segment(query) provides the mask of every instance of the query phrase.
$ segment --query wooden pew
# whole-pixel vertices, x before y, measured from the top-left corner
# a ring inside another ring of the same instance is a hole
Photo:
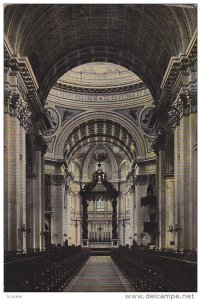
[[[19,260],[6,261],[4,265],[4,275],[5,292],[58,292],[63,290],[64,288],[70,281],[76,273],[83,265],[89,257],[89,251],[80,247],[65,247],[58,249],[54,249],[47,251],[41,255],[31,257],[28,255]]]
[[[120,249],[113,249],[111,255],[112,258],[119,267],[125,274],[129,279],[136,289],[137,291],[142,292],[197,292],[197,265],[196,263],[175,258],[164,256],[151,251],[135,250],[131,250],[123,247]]]

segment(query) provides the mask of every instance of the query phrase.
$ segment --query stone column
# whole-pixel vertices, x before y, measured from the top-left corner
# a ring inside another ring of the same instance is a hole
[[[137,206],[136,193],[136,189],[135,192],[133,194],[133,205],[132,203],[133,209],[133,240],[137,241],[137,222],[138,218],[137,213]]]
[[[124,209],[123,204],[124,206],[125,198],[124,200],[125,196],[124,193],[121,192],[119,195],[118,200],[118,239],[119,245],[123,245],[123,231],[122,220],[124,217]],[[120,185],[120,191],[121,189],[121,183]],[[112,205],[112,202],[111,203]]]
[[[26,201],[25,203],[26,195],[26,174],[25,170],[26,166],[26,154],[25,139],[26,131],[28,128],[30,113],[26,103],[18,92],[9,91],[5,93],[5,160],[5,199],[4,214],[5,216],[4,221],[5,235],[4,233],[5,243],[5,250],[26,250],[26,241],[25,236],[26,232]]]
[[[136,232],[135,232],[137,239],[138,244],[139,244],[140,246],[141,242],[140,234],[143,233],[144,229],[144,224],[143,224],[145,220],[144,217],[144,215],[141,208],[141,197],[142,197],[146,196],[147,190],[147,186],[149,182],[149,179],[148,174],[140,174],[135,177],[135,182],[136,200],[136,204],[135,215],[134,217],[136,221],[135,223],[136,229],[135,227]]]
[[[31,228],[31,232],[26,236],[27,245],[27,249],[35,249],[35,241],[34,243],[35,235],[35,227],[34,229],[35,224],[35,220],[34,218],[35,214],[34,197],[35,181],[38,175],[37,173],[28,173],[26,177],[26,219],[27,219],[26,223],[28,228]]]
[[[24,249],[22,250],[26,251],[26,235],[29,234],[28,225],[27,227],[26,220],[26,131],[24,127],[22,126],[21,125],[20,132],[20,137],[21,135],[20,144],[20,151],[21,171],[21,177],[18,178],[18,183],[20,188],[19,193],[21,198],[20,201],[20,222],[22,227],[24,223],[25,225],[26,231],[22,233],[21,239],[19,240],[20,246],[19,248]]]
[[[175,210],[174,231],[177,236],[177,248],[180,250],[187,250],[196,249],[197,233],[197,205],[196,184],[197,180],[196,176],[196,155],[194,147],[196,145],[197,107],[197,94],[185,91],[185,93],[179,95],[172,105],[169,113],[170,117],[170,124],[174,130],[174,145],[175,159],[174,163],[175,169]]]
[[[129,223],[130,221],[130,237],[131,239],[129,241],[130,246],[132,245],[134,237],[135,229],[135,217],[134,219],[135,211],[135,205],[136,207],[135,201],[135,197],[134,188],[133,190],[131,186],[130,191],[130,212],[129,216],[130,220]]]
[[[46,152],[47,147],[45,143],[42,143],[41,152],[41,233],[44,230],[45,226],[45,163],[44,156]],[[44,249],[45,249],[45,238],[43,235],[41,242],[41,248]]]
[[[165,220],[166,230],[165,241],[166,243],[165,248],[170,249],[175,249],[175,233],[170,230],[169,226],[173,225],[174,223],[174,217],[175,219],[174,212],[174,176],[169,174],[166,174],[164,175],[165,179],[165,196],[166,204],[165,215],[166,213]]]
[[[55,174],[52,176],[51,185],[51,202],[54,213],[52,214],[51,225],[51,232],[52,236],[51,239],[53,244],[61,244],[62,246],[64,239],[64,233],[63,222],[64,203],[65,185],[65,180],[64,175],[59,174]]]
[[[130,203],[130,216],[129,214],[130,220],[130,236],[131,238],[129,242],[130,246],[133,245],[133,240],[137,240],[137,236],[135,235],[137,232],[136,215],[136,193],[134,179],[135,179],[134,176],[133,172],[130,172],[128,176],[129,183],[129,187]]]
[[[165,163],[166,165],[165,156],[165,134],[163,133],[157,136],[154,142],[153,147],[155,152],[157,156],[156,163],[156,180],[157,192],[158,214],[158,220],[159,238],[157,247],[160,249],[164,249],[166,246],[166,233],[168,229],[166,225],[166,205],[165,184],[164,178],[165,168]]]
[[[69,186],[66,180],[65,179],[63,186],[62,185],[63,195],[63,203],[62,218],[63,222],[62,220],[63,242],[63,243],[67,240],[69,236],[68,223],[68,217],[69,219],[68,210],[68,203],[67,205],[68,197],[68,192]]]
[[[44,196],[44,165],[43,156],[46,149],[46,145],[42,137],[38,135],[33,135],[34,150],[33,154],[35,159],[33,160],[34,164],[32,173],[27,174],[27,224],[32,228],[32,232],[27,237],[27,247],[31,249],[38,250],[42,249],[43,239],[42,235],[44,227],[44,217],[45,219],[44,210],[45,201]],[[29,149],[26,150],[29,151]]]
[[[4,120],[5,128],[5,140],[4,138],[5,146],[5,152],[6,154],[4,158],[5,160],[5,184],[4,191],[5,195],[4,218],[4,228],[5,250],[18,250],[18,228],[20,225],[18,222],[19,211],[17,211],[17,190],[16,192],[17,184],[17,176],[16,172],[17,160],[19,160],[19,152],[18,156],[16,151],[17,145],[17,137],[16,130],[20,125],[18,119],[16,118],[16,114],[14,110],[14,100],[10,94],[9,98],[4,100],[9,101],[8,108],[6,107]],[[10,110],[12,104],[13,114]]]

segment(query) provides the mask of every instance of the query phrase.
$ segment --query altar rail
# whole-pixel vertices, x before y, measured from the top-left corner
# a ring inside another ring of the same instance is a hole
[[[136,250],[132,250],[124,248],[118,249],[113,249],[111,253],[111,257],[118,266],[127,276],[137,291],[142,292],[197,292],[197,264],[192,262],[188,262],[183,260],[164,256],[158,254],[151,251]]]
[[[4,267],[4,292],[59,292],[63,290],[66,285],[67,285],[77,272],[83,265],[89,257],[89,249],[83,249],[80,247],[63,247],[59,249],[53,249],[50,251],[38,254],[38,256],[35,255],[31,257],[27,254],[27,258],[24,254],[23,257],[20,261],[18,257],[16,261],[5,262]]]

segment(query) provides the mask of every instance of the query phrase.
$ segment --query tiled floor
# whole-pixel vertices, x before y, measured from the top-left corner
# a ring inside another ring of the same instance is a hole
[[[76,276],[72,280],[64,290],[64,292],[135,292],[134,288],[128,280],[122,273],[109,256],[93,256],[89,258],[89,259]]]

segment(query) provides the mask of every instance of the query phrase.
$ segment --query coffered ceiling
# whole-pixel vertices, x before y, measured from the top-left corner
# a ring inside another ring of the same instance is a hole
[[[100,119],[101,120],[96,120],[81,124],[79,127],[75,128],[72,132],[68,137],[65,144],[64,156],[70,160],[72,157],[79,149],[88,144],[101,143],[106,143],[110,145],[115,145],[123,151],[127,157],[131,160],[135,157],[136,151],[134,141],[131,135],[125,128],[121,126],[117,123],[109,121],[105,121]]]

